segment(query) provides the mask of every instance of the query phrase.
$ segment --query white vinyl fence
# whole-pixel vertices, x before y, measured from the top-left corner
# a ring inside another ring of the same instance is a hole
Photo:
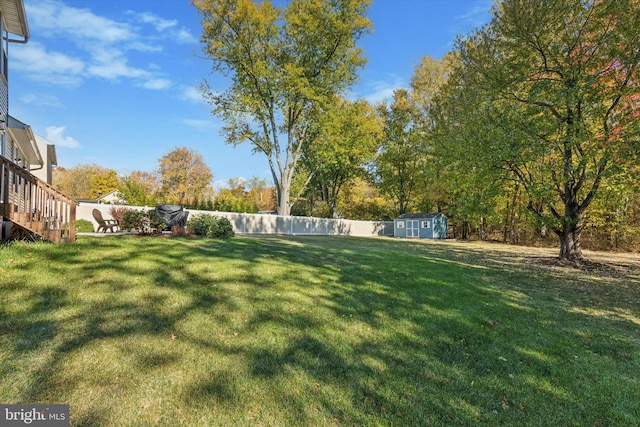
[[[196,215],[211,215],[228,218],[236,234],[273,234],[296,235],[334,235],[365,236],[394,236],[393,221],[363,221],[307,217],[270,215],[271,214],[255,214],[209,211],[187,209],[190,218]],[[111,218],[110,209],[117,205],[102,204],[81,202],[77,207],[76,216],[77,220],[82,219],[91,221],[94,225],[94,229],[97,229],[97,224],[92,215],[93,209],[99,209],[105,219]],[[121,206],[127,208],[141,210],[155,209],[152,207],[128,206]]]

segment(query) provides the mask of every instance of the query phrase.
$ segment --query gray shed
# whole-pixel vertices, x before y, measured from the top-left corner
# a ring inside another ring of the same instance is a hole
[[[448,237],[448,219],[443,213],[420,213],[418,214],[404,214],[397,217],[394,221],[394,237],[411,238],[444,239]]]

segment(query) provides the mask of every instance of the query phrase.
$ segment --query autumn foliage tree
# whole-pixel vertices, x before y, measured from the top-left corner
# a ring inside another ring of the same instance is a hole
[[[177,147],[162,157],[158,160],[159,164],[158,174],[160,182],[160,198],[163,202],[172,203],[183,204],[196,198],[202,200],[212,196],[212,191],[210,184],[213,178],[213,175],[210,169],[206,164],[201,154],[194,150],[184,147]]]
[[[53,171],[53,186],[60,190],[69,197],[76,199],[97,199],[102,195],[106,194],[118,188],[120,184],[118,176],[115,170],[105,168],[95,164],[82,164],[70,168],[58,167]]]
[[[447,203],[448,195],[442,175],[442,171],[432,144],[435,121],[433,111],[436,105],[438,95],[447,81],[453,59],[451,54],[447,54],[443,59],[436,59],[429,56],[424,56],[415,68],[411,81],[411,87],[410,96],[414,105],[417,110],[415,127],[420,129],[425,144],[424,175],[418,186],[415,205],[418,211],[429,212],[435,211],[441,212]]]
[[[226,123],[223,132],[229,144],[251,143],[254,150],[267,158],[277,194],[278,214],[290,215],[290,197],[291,187],[301,155],[306,146],[313,143],[315,137],[317,113],[335,94],[342,93],[357,81],[357,69],[365,64],[365,59],[355,42],[372,26],[365,14],[371,0],[290,0],[285,7],[277,7],[269,0],[258,2],[250,0],[193,0],[194,5],[203,19],[204,54],[212,61],[213,70],[229,78],[230,86],[221,92],[205,82],[203,89],[204,96],[214,107],[214,112]]]
[[[119,189],[123,199],[128,205],[147,206],[153,206],[158,204],[158,200],[160,188],[160,183],[158,175],[152,172],[138,171],[134,171],[128,176],[121,178]]]
[[[635,105],[640,90],[637,71],[640,63],[640,9],[636,0],[504,0],[495,4],[491,23],[458,42],[455,54],[459,63],[451,76],[447,95],[443,100],[442,126],[448,130],[445,140],[463,147],[477,169],[509,172],[504,175],[518,181],[525,191],[529,210],[538,221],[551,229],[560,239],[560,259],[582,260],[581,235],[585,213],[598,194],[604,182],[630,170],[625,165],[631,159],[636,163],[639,144]]]
[[[364,177],[366,173],[366,166],[373,161],[381,137],[384,124],[374,107],[364,100],[350,101],[337,97],[329,104],[319,123],[320,131],[316,141],[304,151],[302,161],[309,183],[306,187],[307,201],[318,198],[326,209],[321,216],[335,217],[337,213],[337,206],[341,190],[347,186],[357,177]]]
[[[379,107],[381,115],[384,119],[385,126],[379,151],[375,160],[375,179],[381,193],[393,201],[397,216],[411,211],[417,200],[416,193],[423,185],[427,170],[426,157],[428,145],[425,130],[419,123],[420,112],[414,98],[407,89],[398,89],[394,91],[393,102],[389,105],[383,104]]]

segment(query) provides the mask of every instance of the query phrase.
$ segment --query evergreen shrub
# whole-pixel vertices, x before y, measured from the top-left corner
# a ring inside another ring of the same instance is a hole
[[[195,235],[207,237],[227,239],[234,236],[234,232],[231,223],[227,218],[204,214],[193,216],[187,223],[188,227],[192,230]]]

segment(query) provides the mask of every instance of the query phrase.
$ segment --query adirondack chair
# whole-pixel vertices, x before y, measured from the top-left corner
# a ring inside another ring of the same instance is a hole
[[[101,211],[97,209],[93,209],[93,216],[99,226],[96,232],[100,232],[101,228],[105,234],[107,230],[114,232],[114,228],[118,227],[117,221],[113,219],[109,219],[107,220],[103,219]]]

